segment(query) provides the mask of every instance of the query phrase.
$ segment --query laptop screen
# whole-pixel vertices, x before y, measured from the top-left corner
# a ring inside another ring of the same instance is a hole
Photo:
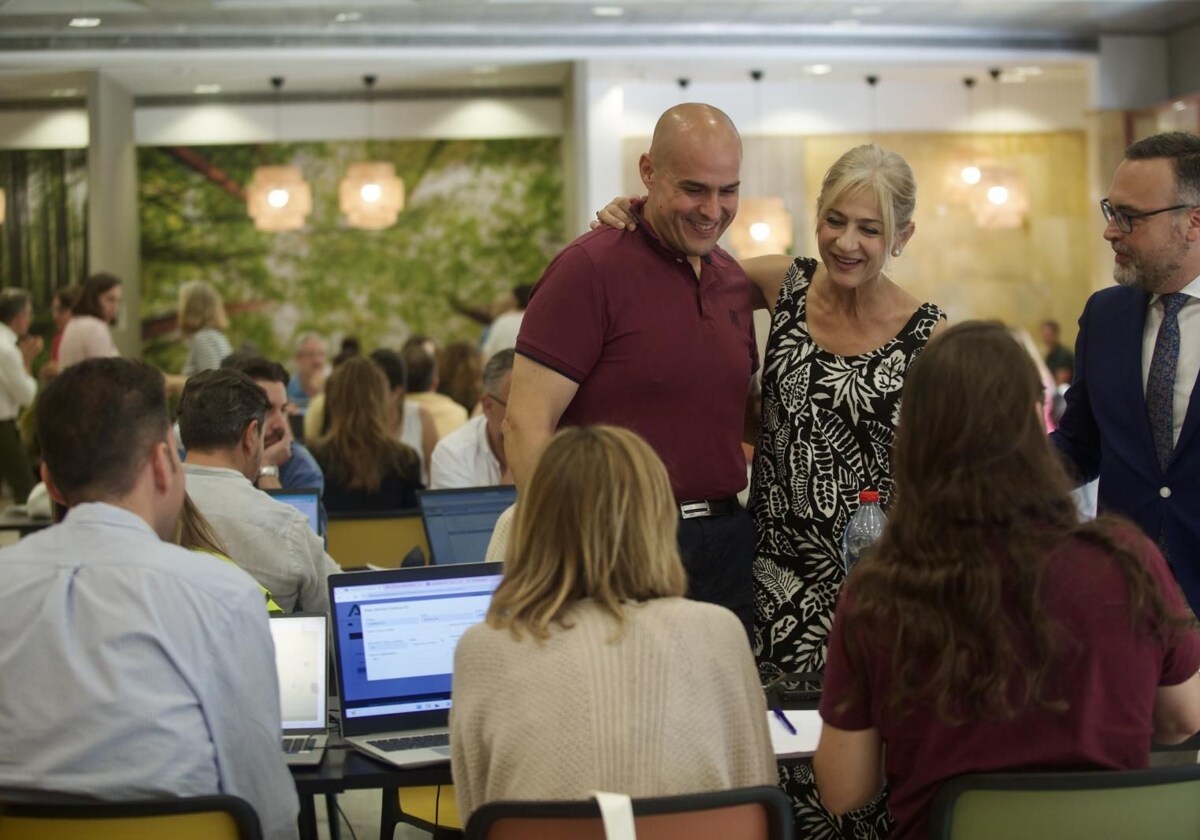
[[[327,728],[328,669],[327,650],[327,617],[323,614],[294,613],[271,617],[269,624],[273,639],[280,694],[281,717],[284,731]]]
[[[418,497],[433,565],[483,562],[495,524],[501,513],[516,501],[516,489],[512,486],[491,486],[465,489],[419,491]]]
[[[321,535],[319,516],[319,491],[315,488],[293,489],[285,488],[281,489],[269,489],[264,491],[278,500],[296,508],[307,517],[314,533]]]
[[[429,566],[331,575],[329,581],[337,670],[341,687],[343,734],[351,735],[444,724],[449,716],[454,649],[465,629],[484,620],[493,592],[502,578],[499,564],[473,564],[442,567]]]

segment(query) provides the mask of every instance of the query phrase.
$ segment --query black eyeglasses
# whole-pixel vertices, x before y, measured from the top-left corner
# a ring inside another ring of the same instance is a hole
[[[1106,222],[1115,223],[1120,231],[1127,234],[1133,232],[1133,221],[1154,216],[1163,213],[1187,209],[1196,209],[1197,205],[1180,204],[1155,210],[1136,212],[1121,211],[1114,208],[1109,199],[1105,198],[1100,201],[1101,210]]]

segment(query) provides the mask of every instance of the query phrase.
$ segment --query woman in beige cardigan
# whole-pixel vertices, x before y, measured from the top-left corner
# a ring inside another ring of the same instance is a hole
[[[462,820],[480,805],[493,800],[572,800],[602,789],[640,797],[688,793],[776,783],[775,765],[765,718],[765,702],[743,628],[735,615],[721,607],[682,599],[687,580],[676,547],[677,512],[664,466],[643,439],[623,429],[599,426],[561,430],[547,446],[518,505],[501,581],[484,623],[468,629],[457,646],[451,724],[452,768]]]

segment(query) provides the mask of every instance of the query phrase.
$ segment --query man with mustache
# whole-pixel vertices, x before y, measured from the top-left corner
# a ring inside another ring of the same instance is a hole
[[[1100,203],[1107,223],[1104,235],[1115,253],[1114,277],[1119,285],[1093,294],[1080,318],[1072,386],[1066,393],[1066,411],[1052,440],[1074,465],[1083,481],[1099,478],[1099,508],[1132,518],[1162,548],[1194,612],[1200,612],[1200,408],[1195,388],[1200,367],[1200,198],[1200,136],[1175,132],[1152,136],[1130,146],[1114,175],[1108,197]]]
[[[752,616],[753,525],[735,497],[746,484],[746,464],[741,447],[746,393],[757,362],[749,281],[739,265],[716,244],[737,213],[742,148],[740,138],[728,116],[710,105],[691,103],[672,107],[658,119],[649,151],[641,156],[638,168],[649,197],[635,212],[639,222],[634,230],[598,229],[575,240],[553,260],[532,292],[518,338],[504,436],[508,460],[519,488],[528,480],[538,455],[558,425],[612,424],[628,428],[644,437],[666,464],[680,513],[679,548],[689,576],[689,597],[730,607],[749,626]]]

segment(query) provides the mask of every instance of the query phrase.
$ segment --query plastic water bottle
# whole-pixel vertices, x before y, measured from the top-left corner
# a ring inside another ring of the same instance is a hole
[[[885,527],[886,518],[879,506],[879,493],[875,490],[862,490],[859,495],[859,507],[848,523],[843,540],[843,560],[847,576],[860,558],[863,552],[879,539]]]

